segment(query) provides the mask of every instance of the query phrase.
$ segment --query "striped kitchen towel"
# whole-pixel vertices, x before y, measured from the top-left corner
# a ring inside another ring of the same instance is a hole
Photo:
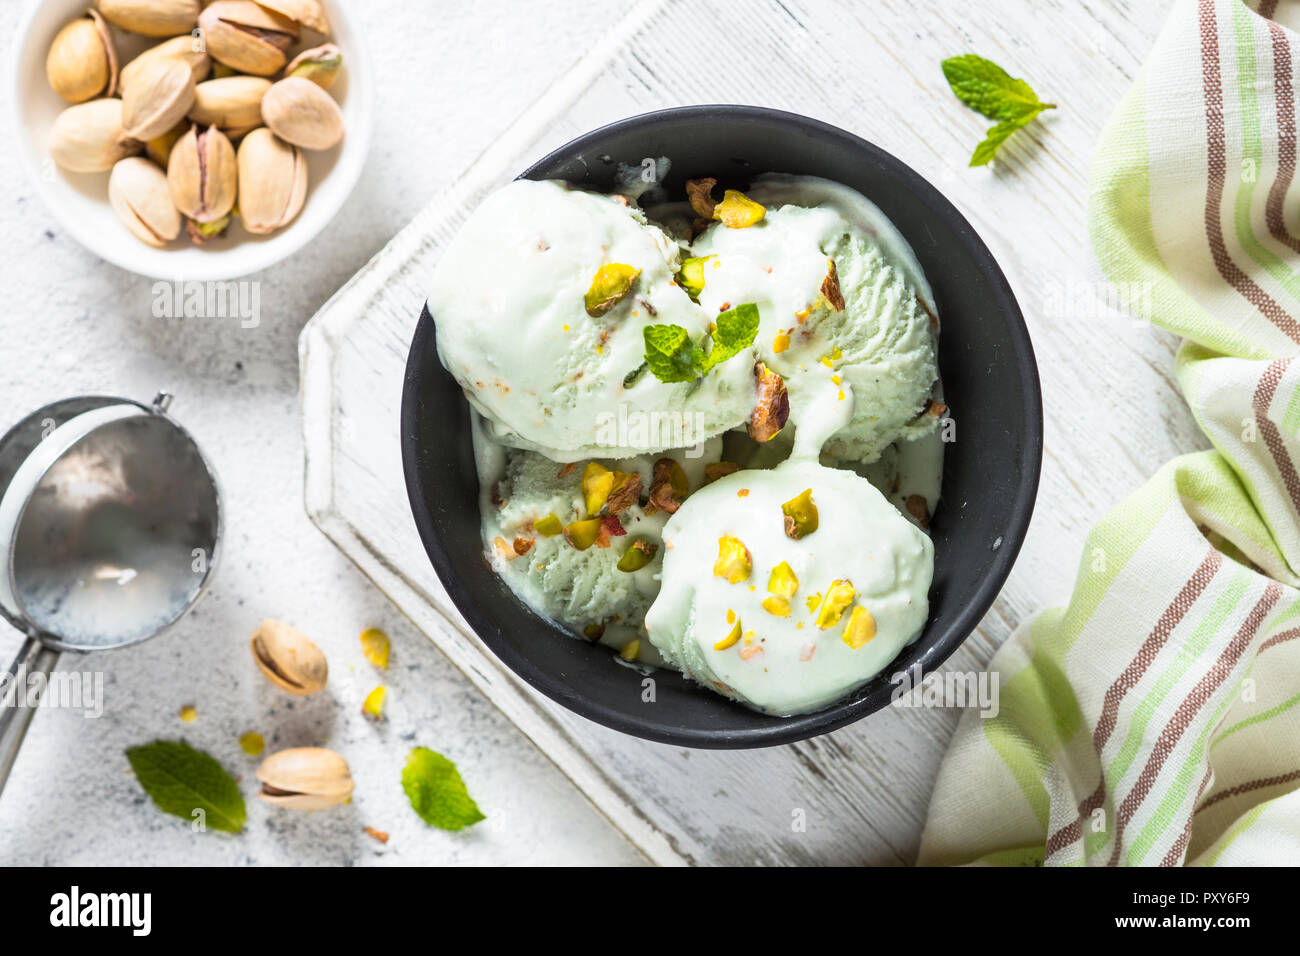
[[[1300,2],[1178,0],[1148,60],[1104,132],[1093,161],[1089,226],[1102,271],[1138,315],[1185,338],[1175,366],[1184,395],[1214,449],[1177,458],[1099,522],[1086,541],[1071,602],[1020,629],[992,659],[1002,693],[996,717],[965,712],[940,770],[918,862],[1073,865],[1300,864],[1300,394],[1300,259],[1300,182],[1297,178],[1297,78],[1300,37],[1278,21],[1300,20]]]

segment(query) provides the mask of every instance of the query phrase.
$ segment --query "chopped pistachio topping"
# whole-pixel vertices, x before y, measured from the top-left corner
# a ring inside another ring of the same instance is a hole
[[[682,260],[681,267],[676,277],[678,285],[685,290],[692,300],[697,301],[706,284],[704,273],[705,263],[717,257],[711,256],[691,257]]]
[[[785,598],[792,598],[797,591],[799,583],[798,579],[788,562],[783,561],[773,569],[769,576],[768,590],[771,594]]]
[[[363,656],[372,666],[382,669],[387,669],[391,648],[391,641],[383,631],[376,628],[370,628],[363,631],[360,636],[360,640]]]
[[[828,589],[819,609],[816,620],[817,627],[822,630],[829,629],[838,623],[844,611],[852,604],[856,594],[856,590],[850,580],[841,579],[833,582]]]
[[[739,642],[742,632],[741,622],[737,619],[728,634],[721,640],[714,644],[714,649],[720,651],[728,649]]]
[[[721,536],[719,540],[719,554],[713,569],[714,576],[725,578],[729,583],[736,584],[748,580],[752,569],[752,556],[744,543],[734,536]]]
[[[805,602],[809,613],[815,613],[820,605],[822,600],[822,594],[819,592],[809,596]]]
[[[544,537],[552,537],[562,532],[563,526],[559,518],[552,513],[536,520],[533,524],[534,530],[540,535]]]
[[[787,350],[790,344],[790,334],[785,330],[778,330],[774,337],[772,346],[772,350],[775,354],[779,354]]]
[[[762,607],[770,613],[779,617],[788,617],[791,613],[791,606],[788,598],[777,596],[769,596],[762,601]]]
[[[363,714],[376,718],[381,718],[387,691],[383,684],[374,688],[365,698],[362,705],[362,710]]]
[[[622,646],[619,652],[619,657],[625,661],[632,661],[636,660],[639,654],[640,644],[640,639],[633,639]]]
[[[254,732],[250,732],[242,735],[239,739],[239,744],[242,750],[250,756],[258,756],[262,754],[265,748],[265,740],[261,734]]]
[[[591,286],[584,297],[584,305],[589,316],[596,317],[603,316],[628,295],[641,270],[622,263],[610,263],[600,267],[595,274]]]
[[[711,216],[729,228],[737,229],[752,226],[759,222],[765,217],[766,211],[765,207],[754,201],[738,190],[725,190],[723,200],[715,205]]]
[[[799,540],[817,531],[819,524],[819,515],[817,507],[813,500],[811,487],[782,505],[786,536],[794,540]]]
[[[621,557],[617,565],[617,570],[625,572],[635,572],[641,570],[650,564],[657,552],[659,546],[642,538],[635,538],[630,544]]]
[[[858,605],[853,610],[843,632],[842,641],[856,651],[876,636],[876,626],[874,618],[866,608]]]
[[[586,465],[581,481],[581,487],[587,515],[598,515],[609,497],[617,480],[617,474],[593,461]]]
[[[591,518],[572,522],[563,529],[563,534],[571,546],[580,551],[586,550],[594,544],[601,531],[602,523],[601,518]]]
[[[603,623],[590,624],[583,628],[583,632],[584,636],[593,642],[598,641],[603,637],[605,630],[605,624]]]

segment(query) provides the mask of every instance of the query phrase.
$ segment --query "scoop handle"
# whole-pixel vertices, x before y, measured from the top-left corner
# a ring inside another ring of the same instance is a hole
[[[39,701],[35,694],[28,700],[27,678],[34,673],[42,673],[45,678],[39,685],[45,687],[59,657],[58,652],[51,650],[34,637],[28,636],[0,684],[0,793],[2,793]],[[14,685],[22,677],[22,686]]]

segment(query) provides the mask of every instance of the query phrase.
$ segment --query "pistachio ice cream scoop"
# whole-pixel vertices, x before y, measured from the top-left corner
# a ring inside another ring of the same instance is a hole
[[[762,220],[744,229],[713,225],[694,241],[691,256],[700,277],[699,302],[712,312],[738,301],[755,302],[762,320],[755,345],[759,358],[785,379],[796,436],[795,455],[824,454],[828,463],[872,463],[895,441],[919,437],[935,429],[940,415],[928,413],[937,378],[935,322],[931,317],[930,290],[908,244],[878,208],[849,187],[816,178],[769,175],[758,178],[748,195],[767,209]]]
[[[933,573],[933,544],[925,534],[901,515],[871,484],[854,473],[794,459],[768,471],[742,470],[704,487],[690,497],[665,525],[662,588],[646,615],[647,636],[665,659],[701,684],[768,714],[785,715],[814,711],[845,696],[881,671],[922,630],[928,615],[928,593]]]
[[[752,354],[740,353],[694,381],[664,382],[646,367],[645,327],[653,325],[679,326],[695,341],[706,337],[713,314],[693,302],[676,280],[680,257],[677,245],[625,199],[580,191],[560,183],[518,180],[485,199],[449,244],[433,274],[427,306],[436,323],[441,360],[503,443],[539,451],[561,462],[594,457],[621,458],[694,444],[749,421],[757,393]]]

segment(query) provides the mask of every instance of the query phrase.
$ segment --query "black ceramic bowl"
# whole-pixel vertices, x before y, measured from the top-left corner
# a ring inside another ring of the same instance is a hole
[[[413,339],[406,372],[400,424],[404,470],[414,518],[427,552],[450,597],[487,646],[513,671],[544,694],[578,714],[629,734],[687,747],[740,748],[775,745],[826,733],[878,710],[891,700],[890,675],[919,664],[925,673],[939,666],[973,630],[997,595],[1016,557],[1030,520],[1038,483],[1042,442],[1041,396],[1032,347],[1019,309],[1001,270],[970,225],[948,201],[909,167],[870,143],[815,120],[774,110],[739,106],[705,106],[667,110],[630,118],[586,134],[542,159],[521,175],[611,190],[619,163],[637,167],[645,157],[667,156],[672,163],[665,187],[679,198],[687,178],[709,175],[739,187],[761,172],[815,175],[848,184],[876,203],[909,240],[932,286],[942,322],[940,362],[946,400],[953,410],[957,441],[947,446],[942,500],[931,524],[936,559],[929,621],[922,635],[879,675],[846,700],[816,713],[785,718],[763,716],[665,670],[658,673],[655,702],[642,702],[642,674],[619,663],[609,649],[569,637],[521,603],[489,568],[482,555],[468,404],[436,354],[434,321],[425,309]]]

